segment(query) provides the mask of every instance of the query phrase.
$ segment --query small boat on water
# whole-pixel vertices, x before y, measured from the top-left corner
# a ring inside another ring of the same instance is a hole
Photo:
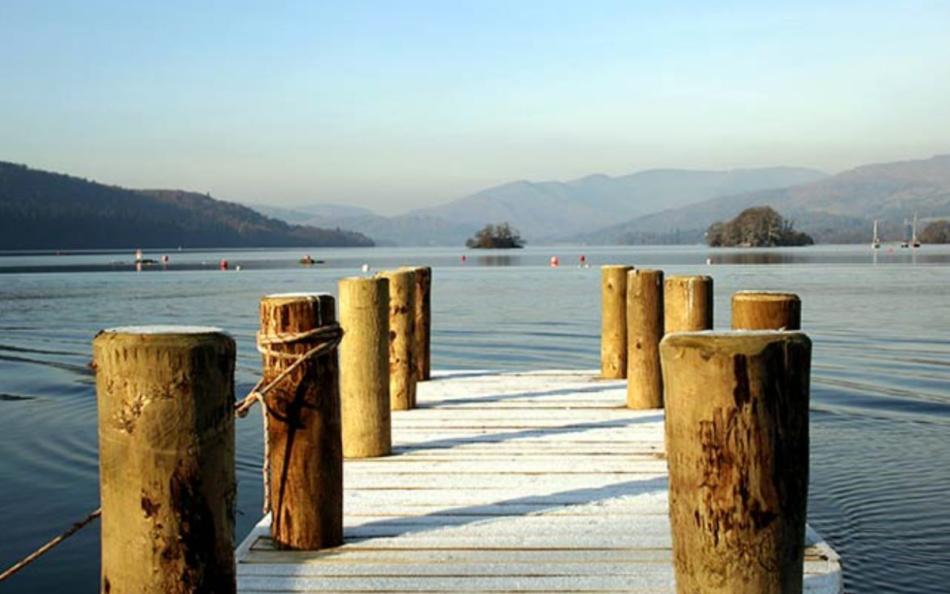
[[[918,213],[915,213],[912,225],[911,240],[905,240],[902,242],[900,247],[905,248],[911,247],[916,248],[920,247],[921,245],[917,237],[916,233],[918,217]],[[905,220],[905,227],[908,223],[907,218]],[[906,234],[906,227],[905,232]]]
[[[134,263],[138,265],[145,264],[155,264],[159,262],[155,259],[149,258],[145,258],[141,249],[137,249],[135,255],[135,259]]]
[[[299,263],[306,266],[317,264],[321,264],[325,262],[322,260],[317,260],[313,258],[308,254],[299,259]]]

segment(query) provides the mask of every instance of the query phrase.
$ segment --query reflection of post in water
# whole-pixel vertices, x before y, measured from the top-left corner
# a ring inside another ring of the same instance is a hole
[[[477,264],[485,266],[518,266],[521,262],[520,256],[516,256],[504,254],[496,254],[490,255],[477,256]]]

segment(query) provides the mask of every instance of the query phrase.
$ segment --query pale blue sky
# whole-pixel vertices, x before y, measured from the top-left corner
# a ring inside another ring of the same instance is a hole
[[[568,179],[596,172],[621,174],[652,167],[724,168],[786,164],[837,170],[868,162],[924,157],[950,151],[950,2],[531,2],[507,1],[185,2],[0,0],[0,158],[133,187],[184,187],[232,200],[284,204],[331,201],[358,204],[389,212],[441,202],[490,185],[517,179]]]

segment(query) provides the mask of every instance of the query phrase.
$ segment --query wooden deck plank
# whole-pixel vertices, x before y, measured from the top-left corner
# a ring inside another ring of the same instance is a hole
[[[393,414],[394,456],[370,460],[348,460],[345,464],[345,545],[328,551],[276,551],[268,539],[269,521],[266,517],[238,548],[238,584],[241,594],[285,592],[673,592],[673,585],[662,411],[625,411],[623,382],[598,380],[584,372],[545,372],[497,374],[478,372],[438,377],[419,386],[420,409]],[[821,594],[841,591],[840,565],[835,553],[810,530],[805,569],[805,592]]]

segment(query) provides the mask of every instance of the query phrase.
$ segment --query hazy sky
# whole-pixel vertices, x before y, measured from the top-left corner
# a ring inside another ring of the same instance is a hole
[[[950,2],[618,2],[574,1],[290,2],[78,0],[74,1],[0,0],[0,158],[132,187],[183,187],[231,200],[285,204],[331,201],[363,205],[388,213],[445,201],[490,185],[518,179],[568,179],[596,172],[621,174],[652,167],[724,168],[782,164],[812,166],[833,171],[868,162],[924,157],[950,151]]]

